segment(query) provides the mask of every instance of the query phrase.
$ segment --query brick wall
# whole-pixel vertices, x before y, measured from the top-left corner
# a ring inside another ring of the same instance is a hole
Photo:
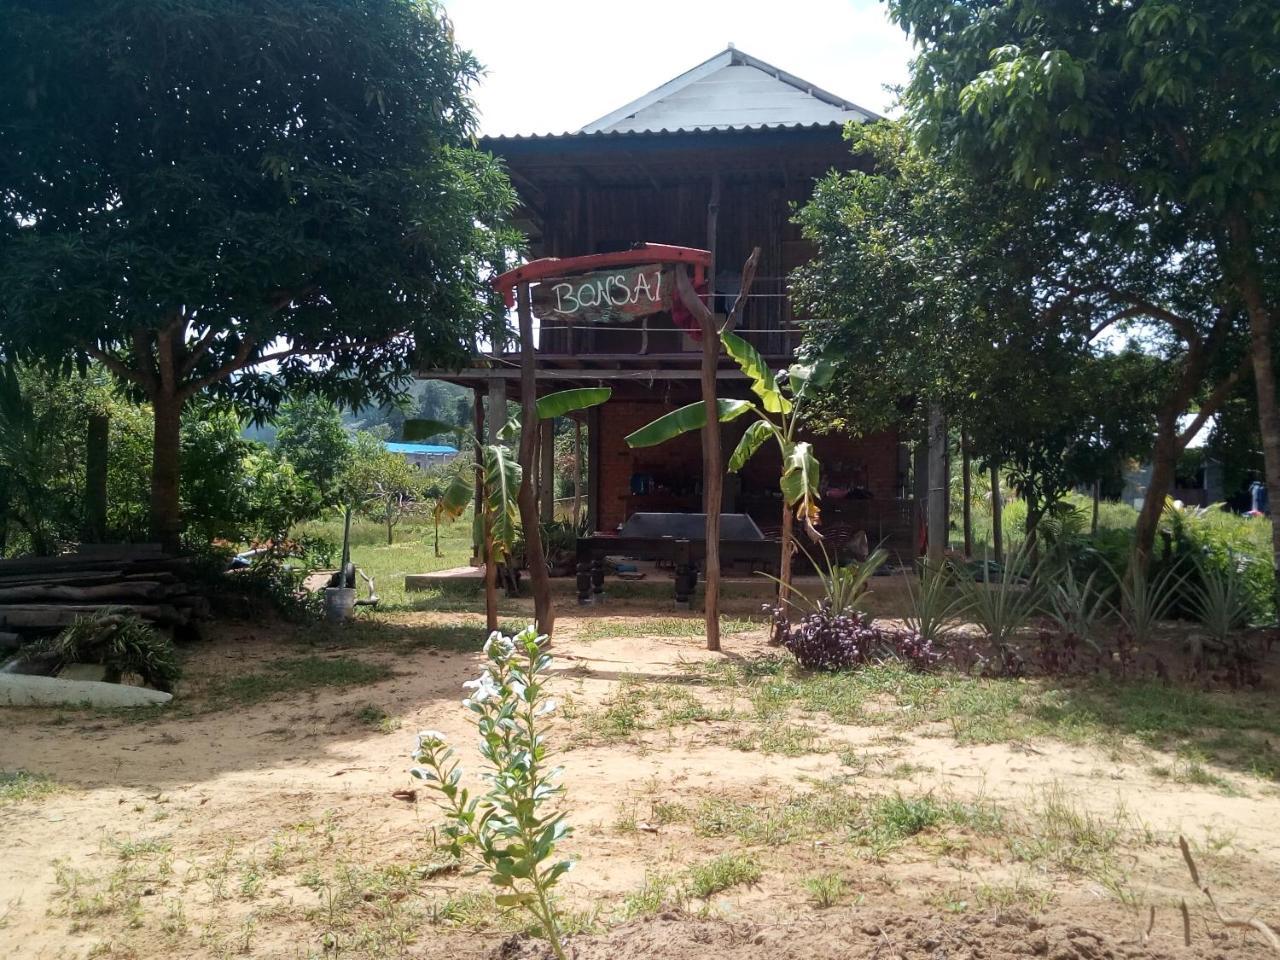
[[[620,401],[605,403],[600,412],[598,528],[604,531],[615,530],[636,506],[630,495],[633,474],[650,474],[655,483],[672,491],[671,496],[653,496],[645,505],[647,509],[700,511],[701,434],[690,433],[658,446],[633,451],[624,441],[628,434],[675,408],[671,403]],[[899,480],[899,446],[896,431],[887,431],[859,439],[841,435],[805,436],[813,443],[827,484],[864,487],[876,499],[892,499],[897,495]],[[743,501],[758,505],[777,490],[780,459],[771,441],[755,455],[741,473],[740,488]],[[744,418],[722,426],[722,442],[726,461],[750,420]]]

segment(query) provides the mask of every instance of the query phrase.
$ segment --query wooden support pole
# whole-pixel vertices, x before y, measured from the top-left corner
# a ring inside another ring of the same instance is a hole
[[[1002,498],[1000,483],[1000,474],[998,462],[993,462],[990,469],[992,532],[994,559],[999,563],[1003,561]]]
[[[573,512],[573,522],[575,530],[581,527],[582,461],[582,421],[580,417],[574,417],[574,443]]]
[[[484,495],[483,470],[483,445],[485,430],[484,394],[478,385],[473,390],[473,422],[475,473],[474,479],[473,512],[478,522],[473,523],[473,539],[472,566],[484,565],[485,552],[484,533],[482,519],[484,515],[483,499]]]
[[[707,217],[708,248],[710,252],[710,263],[708,271],[709,311],[701,319],[702,351],[701,392],[706,411],[705,425],[702,434],[705,529],[705,581],[704,604],[707,649],[713,651],[721,650],[719,622],[720,558],[719,550],[723,467],[717,397],[717,372],[720,350],[719,332],[715,323],[718,215],[721,192],[720,173],[712,172]]]
[[[85,470],[86,478],[84,498],[84,524],[83,537],[87,542],[100,543],[106,540],[108,497],[109,433],[110,418],[104,414],[94,414],[87,417]]]
[[[966,431],[961,430],[962,475],[962,501],[963,549],[965,558],[969,560],[972,556],[972,469],[970,450]]]
[[[555,489],[555,452],[554,448],[555,432],[555,419],[547,419],[540,424],[540,451],[539,486],[541,519],[545,524],[554,521]]]
[[[525,545],[525,553],[534,597],[535,619],[538,632],[549,637],[553,634],[554,616],[551,601],[549,576],[539,528],[539,512],[534,483],[535,459],[540,431],[536,403],[536,352],[534,347],[529,285],[525,282],[517,287],[517,305],[519,321],[521,364],[521,433],[519,456],[522,473],[518,496],[518,502]]]
[[[928,533],[927,556],[929,563],[937,569],[941,567],[947,547],[948,527],[947,452],[948,448],[945,415],[940,404],[933,401],[929,407],[928,462]]]

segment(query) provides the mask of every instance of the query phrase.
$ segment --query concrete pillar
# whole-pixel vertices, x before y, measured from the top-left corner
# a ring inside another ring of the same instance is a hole
[[[932,565],[940,565],[943,561],[949,535],[948,442],[945,417],[941,404],[931,403],[929,408],[928,461],[928,541],[927,557]]]

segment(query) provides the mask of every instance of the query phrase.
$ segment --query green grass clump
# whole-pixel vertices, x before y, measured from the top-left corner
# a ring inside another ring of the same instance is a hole
[[[688,870],[687,890],[690,895],[698,899],[705,899],[715,894],[737,886],[754,884],[760,879],[762,872],[760,865],[753,857],[740,853],[730,853],[721,855],[705,863],[693,866]]]
[[[7,771],[0,770],[0,806],[36,800],[57,791],[57,786],[53,780],[44,775],[31,773],[25,770]]]
[[[819,909],[825,909],[835,905],[843,897],[845,890],[845,883],[842,877],[836,873],[827,872],[806,877],[803,882],[804,888]]]

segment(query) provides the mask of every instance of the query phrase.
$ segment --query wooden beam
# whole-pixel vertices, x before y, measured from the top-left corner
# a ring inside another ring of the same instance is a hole
[[[700,321],[702,336],[702,396],[706,409],[705,425],[702,433],[704,508],[706,516],[705,543],[706,548],[704,605],[707,650],[720,651],[719,608],[720,568],[720,513],[722,501],[722,466],[721,433],[717,413],[717,374],[720,346],[718,331],[714,320],[718,218],[721,189],[719,172],[712,172],[707,218],[708,248],[710,255],[708,269],[709,308],[701,312]]]
[[[537,372],[537,380],[638,380],[699,380],[702,375],[701,369],[669,369],[655,368],[633,369],[556,369],[540,368]],[[512,368],[468,368],[456,372],[432,371],[427,379],[470,380],[492,381],[497,383],[520,379],[521,370]],[[716,371],[717,378],[721,380],[745,379],[745,375],[737,368],[723,368]]]
[[[534,484],[535,459],[540,431],[540,422],[536,407],[537,360],[533,340],[532,310],[528,283],[521,283],[517,288],[517,303],[522,360],[521,373],[521,432],[519,455],[522,474],[517,498],[525,544],[525,556],[534,597],[535,619],[538,632],[548,637],[552,635],[554,624],[549,578],[539,527],[540,520]]]

